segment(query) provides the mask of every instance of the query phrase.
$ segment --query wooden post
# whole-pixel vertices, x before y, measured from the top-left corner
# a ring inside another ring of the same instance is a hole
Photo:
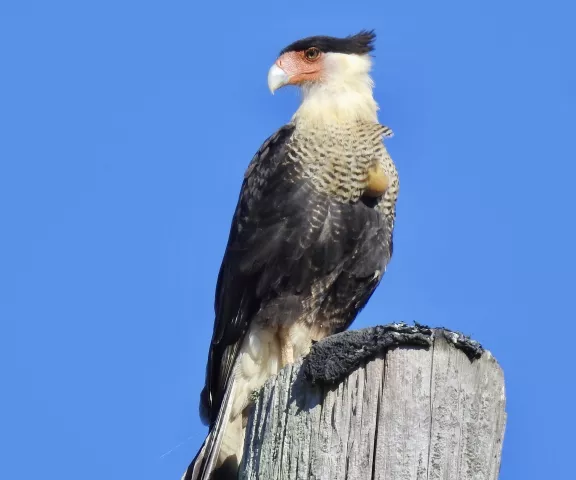
[[[477,343],[459,334],[442,329],[432,330],[426,327],[396,324],[337,334],[316,344],[307,358],[285,369],[266,383],[256,401],[247,425],[244,456],[239,475],[240,480],[417,480],[432,479],[455,480],[496,480],[498,476],[506,416],[503,372],[494,358]]]

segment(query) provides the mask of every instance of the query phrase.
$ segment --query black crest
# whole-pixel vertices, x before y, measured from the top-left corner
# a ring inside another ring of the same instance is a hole
[[[374,49],[373,43],[376,36],[373,30],[367,31],[364,30],[354,35],[343,38],[324,36],[317,36],[305,38],[292,43],[281,51],[279,55],[292,51],[302,51],[312,47],[316,47],[323,53],[331,52],[347,54],[356,54],[361,55],[371,53]]]

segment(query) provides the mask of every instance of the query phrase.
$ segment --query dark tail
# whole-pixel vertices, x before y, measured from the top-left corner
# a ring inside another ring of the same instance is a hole
[[[235,381],[232,378],[227,388],[216,420],[211,428],[209,433],[197,454],[180,480],[231,480],[236,478],[238,466],[237,464],[233,465],[227,462],[216,468],[216,463],[218,459],[223,437],[229,422],[231,410],[233,402]]]

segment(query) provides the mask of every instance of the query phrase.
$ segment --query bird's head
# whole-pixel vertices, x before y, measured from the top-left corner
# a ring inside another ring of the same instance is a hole
[[[283,86],[290,85],[299,86],[303,93],[303,103],[296,115],[301,117],[316,113],[312,116],[317,117],[321,109],[321,122],[332,120],[340,121],[354,117],[374,119],[377,108],[372,96],[373,83],[369,73],[371,69],[371,55],[376,34],[372,31],[362,31],[357,34],[343,38],[320,36],[310,37],[296,41],[283,49],[268,74],[268,85],[272,93]]]

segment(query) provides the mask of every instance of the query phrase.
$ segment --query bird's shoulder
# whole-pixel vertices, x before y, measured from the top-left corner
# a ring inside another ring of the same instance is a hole
[[[295,129],[295,125],[290,123],[282,126],[275,132],[265,140],[253,157],[246,170],[244,176],[244,180],[246,180],[259,171],[273,169],[279,158],[283,155],[285,147],[289,141]]]

